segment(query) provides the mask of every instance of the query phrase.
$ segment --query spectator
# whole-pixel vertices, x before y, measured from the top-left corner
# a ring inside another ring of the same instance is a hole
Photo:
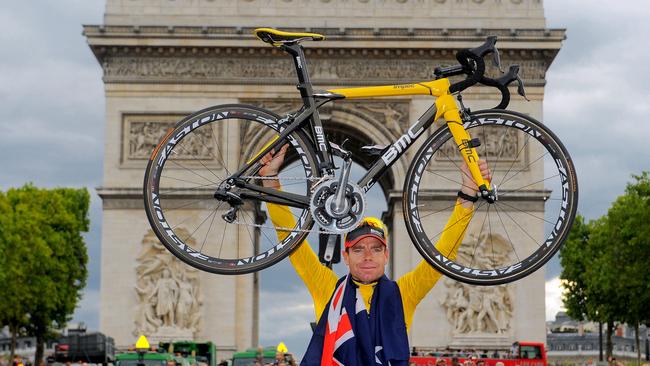
[[[483,360],[480,360],[476,361],[476,366],[485,366],[485,361]]]
[[[458,357],[452,357],[451,362],[451,366],[459,366],[459,361]]]
[[[447,363],[446,359],[442,358],[438,358],[436,362],[436,366],[447,366]]]

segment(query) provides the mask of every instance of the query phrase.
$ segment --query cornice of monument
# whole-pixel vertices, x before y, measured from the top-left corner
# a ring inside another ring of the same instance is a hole
[[[558,52],[565,35],[564,29],[449,29],[355,28],[335,29],[329,28],[315,29],[293,28],[292,31],[312,31],[327,34],[328,40],[321,42],[306,42],[305,50],[315,84],[338,85],[366,85],[369,79],[377,83],[398,83],[407,80],[423,80],[431,77],[433,66],[454,63],[454,54],[458,49],[472,47],[482,42],[487,35],[498,35],[498,45],[506,64],[518,63],[522,65],[522,74],[529,85],[544,85],[545,72]],[[266,45],[252,36],[252,28],[230,27],[204,27],[108,26],[86,25],[83,30],[93,51],[104,70],[104,82],[109,83],[150,83],[281,84],[295,84],[295,76],[289,58],[279,49]]]
[[[389,28],[385,27],[373,28],[348,27],[330,28],[298,27],[281,27],[283,31],[298,32],[313,32],[325,35],[327,40],[320,42],[307,42],[308,48],[325,48],[333,42],[344,42],[348,43],[361,41],[378,43],[397,42],[429,42],[433,41],[444,42],[468,42],[468,46],[490,35],[498,36],[500,45],[525,42],[542,42],[555,43],[565,40],[565,29],[531,28]],[[228,45],[228,41],[237,41],[236,45],[266,46],[251,34],[256,27],[169,26],[145,25],[84,25],[83,33],[88,39],[90,44],[116,44],[120,42],[124,45],[134,44],[143,45],[142,40],[148,40],[147,45],[157,45],[156,40],[165,40],[165,45],[186,44],[193,41],[193,45]],[[413,48],[413,43],[408,43],[401,46]],[[399,45],[388,44],[393,47],[400,47]]]

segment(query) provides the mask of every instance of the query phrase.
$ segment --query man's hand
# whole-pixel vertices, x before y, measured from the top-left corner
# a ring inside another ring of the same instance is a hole
[[[260,176],[273,176],[277,175],[280,168],[284,160],[285,156],[287,150],[289,145],[285,143],[276,154],[276,149],[271,150],[269,153],[260,159],[260,163],[264,165],[260,168],[259,173]]]
[[[462,177],[462,185],[461,190],[462,192],[471,196],[476,196],[479,189],[470,172],[467,165],[464,161],[461,167]],[[480,159],[478,163],[483,179],[490,181],[492,180],[492,176],[487,163],[485,160]]]

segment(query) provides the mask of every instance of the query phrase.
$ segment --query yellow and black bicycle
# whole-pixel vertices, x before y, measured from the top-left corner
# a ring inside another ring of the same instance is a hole
[[[575,170],[566,148],[545,125],[526,115],[506,110],[510,96],[508,85],[517,81],[519,94],[526,96],[516,65],[497,79],[486,78],[484,56],[493,55],[496,64],[500,64],[495,37],[488,37],[484,45],[455,54],[459,64],[435,70],[435,80],[409,84],[314,91],[310,81],[302,41],[325,39],[323,35],[312,33],[290,33],[261,27],[255,31],[256,37],[291,54],[297,74],[302,107],[283,116],[255,106],[236,104],[213,106],[186,117],[167,133],[152,153],[144,179],[144,199],[147,216],[156,235],[175,256],[198,269],[221,274],[243,274],[263,269],[283,259],[303,241],[316,223],[322,233],[342,234],[352,229],[362,219],[366,204],[366,193],[399,158],[421,138],[425,139],[408,168],[403,189],[403,209],[406,227],[414,245],[428,262],[445,275],[466,283],[492,285],[510,282],[530,274],[549,260],[566,239],[576,212],[578,192]],[[377,158],[366,174],[356,182],[350,181],[351,152],[329,140],[319,116],[319,107],[333,100],[427,94],[432,97],[432,106],[389,146],[368,146],[361,149]],[[442,234],[450,212],[456,203],[463,159],[480,190],[464,244],[455,259],[437,250],[435,244]],[[502,94],[501,103],[494,109],[471,111],[463,106],[460,92],[477,83],[497,88]],[[266,188],[259,173],[262,157],[285,145],[289,145],[279,177],[283,189]],[[263,212],[263,202],[289,207],[295,227],[277,227]],[[492,181],[484,181],[478,166],[478,158],[486,160],[492,172]],[[446,121],[438,130],[428,132],[438,119]],[[448,78],[461,75],[466,78],[454,83]],[[288,233],[281,241],[276,234],[278,230]],[[335,167],[334,156],[344,162]]]

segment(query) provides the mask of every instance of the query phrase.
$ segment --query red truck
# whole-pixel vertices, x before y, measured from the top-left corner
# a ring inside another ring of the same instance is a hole
[[[469,364],[473,361],[475,366],[478,361],[484,361],[484,366],[496,366],[498,362],[503,363],[498,366],[547,366],[546,350],[543,343],[531,342],[515,342],[509,350],[492,350],[486,353],[484,351],[478,352],[454,352],[449,350],[441,351],[431,351],[429,352],[415,349],[414,355],[410,356],[410,365],[435,366],[438,359],[444,359],[446,362],[446,366],[452,366],[452,358],[457,356],[459,365],[462,366]]]

